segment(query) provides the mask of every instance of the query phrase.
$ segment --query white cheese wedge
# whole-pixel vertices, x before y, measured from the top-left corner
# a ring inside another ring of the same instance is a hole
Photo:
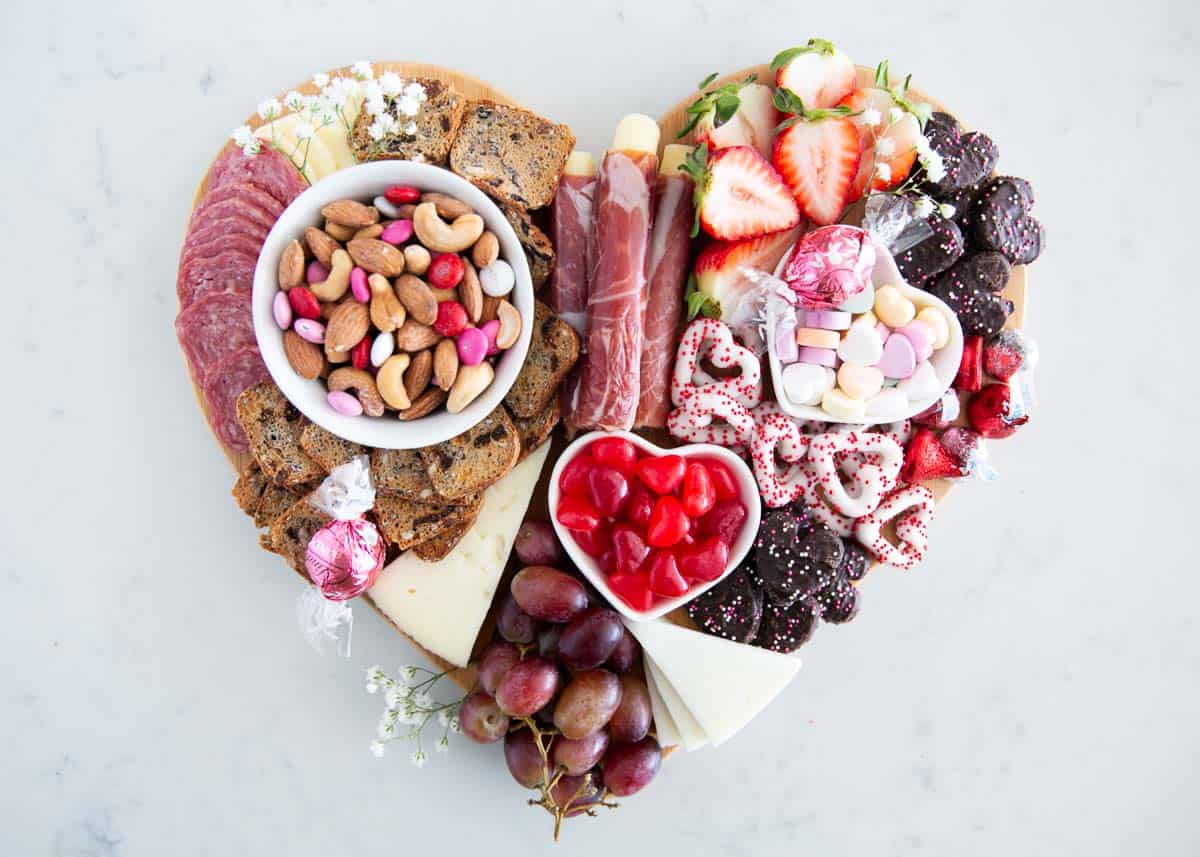
[[[715,747],[727,741],[768,705],[796,675],[801,665],[798,658],[731,641],[679,626],[663,619],[646,622],[625,622],[661,675],[659,690],[670,708],[670,700],[663,683],[669,684]],[[679,725],[679,716],[672,707],[672,713]]]
[[[677,728],[657,689],[656,685],[650,671],[646,669],[646,684],[651,703],[656,736],[661,747],[680,746],[682,742]]]
[[[336,171],[338,167],[319,134],[315,134],[306,142],[300,142],[295,132],[297,125],[302,122],[311,123],[308,118],[292,112],[260,127],[255,135],[267,141],[273,141],[297,166],[304,165],[302,172],[311,185]]]
[[[677,731],[680,742],[687,752],[698,749],[708,744],[708,737],[698,722],[664,676],[660,668],[644,652],[643,661],[648,675],[652,677],[654,686],[669,714],[672,723]]]
[[[434,563],[421,560],[410,550],[385,567],[367,594],[377,607],[416,643],[457,666],[466,666],[479,630],[484,621],[549,450],[550,442],[545,443],[494,485],[485,490],[479,519],[447,557]]]

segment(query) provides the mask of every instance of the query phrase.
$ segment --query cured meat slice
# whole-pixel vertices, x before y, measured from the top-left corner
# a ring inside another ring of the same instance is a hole
[[[214,293],[223,292],[240,292],[243,300],[249,307],[249,294],[252,288],[254,271],[257,261],[257,253],[251,255],[241,250],[229,249],[211,257],[195,258],[181,264],[177,278],[177,295],[180,303],[181,313],[197,302]]]
[[[682,319],[690,248],[690,232],[694,223],[693,179],[679,168],[688,153],[688,146],[673,144],[665,147],[656,190],[656,209],[650,243],[647,271],[648,294],[643,321],[644,338],[640,366],[640,388],[635,427],[663,427],[670,408],[670,384],[676,337]]]
[[[612,147],[606,154],[600,172],[594,202],[596,260],[590,287],[585,341],[587,352],[580,380],[573,424],[583,428],[628,429],[633,425],[639,401],[643,309],[646,296],[646,267],[652,216],[652,201],[657,163],[658,126],[651,118],[635,114],[624,118],[618,126]]]
[[[586,152],[573,152],[568,159],[554,197],[551,215],[551,229],[556,260],[549,291],[548,304],[555,313],[574,328],[581,336],[585,335],[589,276],[595,253],[593,238],[593,205],[596,183],[596,166],[594,158]]]
[[[198,243],[190,239],[186,240],[181,251],[180,264],[182,266],[193,260],[213,257],[229,250],[237,250],[257,258],[262,246],[262,241],[250,235],[238,232],[229,232],[222,234],[216,233],[202,242]]]
[[[194,380],[202,385],[206,383],[213,368],[228,355],[242,348],[256,344],[248,294],[232,292],[218,292],[197,301],[178,314],[176,321],[177,336],[188,360]]]
[[[230,205],[250,216],[255,212],[261,213],[265,225],[272,226],[282,212],[284,207],[277,199],[249,182],[232,182],[216,188],[210,188],[196,203],[190,221],[190,225],[195,223],[208,209],[226,205]]]
[[[209,424],[223,445],[236,452],[247,452],[249,447],[247,438],[238,420],[236,402],[238,395],[246,389],[265,380],[270,376],[256,346],[248,345],[231,352],[212,367],[202,389],[207,408]]]
[[[195,221],[185,239],[184,247],[204,244],[228,235],[243,235],[254,239],[261,245],[270,229],[257,221],[236,213],[218,216],[219,212],[214,210],[212,215]]]
[[[216,159],[210,169],[208,177],[208,187],[213,190],[233,182],[247,182],[265,191],[285,206],[307,188],[307,183],[293,164],[285,155],[265,144],[256,155],[245,155],[241,149],[230,141]]]

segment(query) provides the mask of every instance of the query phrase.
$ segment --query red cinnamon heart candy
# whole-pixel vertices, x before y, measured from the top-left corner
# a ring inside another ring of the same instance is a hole
[[[653,547],[669,547],[680,541],[690,530],[690,521],[680,501],[671,494],[659,498],[656,502],[647,525],[647,543]]]
[[[704,515],[712,508],[716,501],[716,490],[708,468],[702,463],[696,462],[687,465],[681,491],[682,506],[689,516],[696,518]]]
[[[624,518],[630,522],[644,529],[648,524],[655,501],[655,497],[646,486],[642,485],[639,481],[635,481],[631,487],[630,495],[624,507]]]
[[[629,525],[618,525],[612,529],[613,558],[616,573],[631,573],[639,570],[649,554],[650,550],[640,533]]]
[[[612,549],[611,532],[606,523],[602,521],[591,530],[576,531],[572,533],[576,542],[585,553],[594,558],[599,558]]]
[[[706,582],[718,579],[726,569],[729,557],[729,546],[718,537],[713,536],[678,552],[677,561],[681,573],[687,580]]]
[[[594,505],[585,498],[573,494],[561,497],[556,512],[557,521],[568,529],[574,531],[592,531],[600,521],[600,515]]]
[[[699,528],[702,535],[706,537],[716,536],[730,546],[735,542],[747,517],[746,507],[738,500],[722,500],[715,504],[713,508],[701,519]]]
[[[680,573],[675,556],[669,551],[661,550],[655,552],[648,565],[649,584],[652,591],[659,595],[667,597],[679,597],[688,591],[688,585]]]
[[[632,608],[638,610],[649,610],[653,605],[654,595],[650,588],[648,576],[640,573],[615,573],[607,578],[608,587],[619,597]]]
[[[560,491],[565,494],[582,494],[587,492],[587,475],[595,467],[595,461],[590,455],[583,453],[570,460],[564,467],[560,475],[559,482]]]
[[[627,476],[631,476],[634,472],[637,461],[637,450],[631,442],[621,437],[606,437],[597,440],[591,444],[588,450],[597,463],[608,465],[617,469]]]
[[[662,495],[673,493],[684,477],[687,464],[683,457],[678,455],[666,455],[654,457],[646,457],[637,462],[636,471],[640,481],[656,493]]]
[[[589,494],[593,503],[602,516],[611,518],[618,514],[629,495],[629,482],[619,470],[611,466],[597,463],[587,474],[587,479]]]
[[[716,494],[717,500],[722,501],[735,500],[740,499],[741,493],[739,485],[729,468],[722,462],[714,460],[704,462],[709,471]]]

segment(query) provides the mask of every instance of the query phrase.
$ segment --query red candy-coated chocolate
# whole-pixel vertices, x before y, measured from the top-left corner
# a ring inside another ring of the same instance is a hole
[[[969,423],[983,438],[996,439],[1009,437],[1022,425],[1030,420],[1027,414],[1015,418],[1012,414],[1011,389],[1007,383],[993,383],[985,386],[969,400],[966,406],[966,414]]]
[[[437,317],[432,325],[435,331],[443,336],[450,337],[456,337],[469,326],[469,317],[464,305],[456,301],[444,301],[438,304]]]
[[[681,491],[682,503],[684,510],[690,517],[697,518],[703,516],[712,508],[716,501],[716,492],[708,468],[702,463],[696,462],[687,465]]]
[[[409,204],[416,203],[420,198],[421,192],[417,187],[402,185],[395,185],[390,187],[385,191],[384,196],[388,201],[394,204]]]
[[[636,469],[638,477],[644,484],[657,494],[668,494],[673,492],[683,480],[687,466],[685,459],[678,455],[665,455],[661,456],[650,456],[643,458],[637,462]]]
[[[462,279],[465,271],[463,260],[455,253],[442,253],[433,257],[426,274],[429,284],[439,289],[451,289],[458,285]]]
[[[594,530],[600,522],[600,514],[593,504],[584,497],[576,495],[568,495],[561,498],[556,511],[556,517],[559,523],[568,529],[578,532],[585,532]]]
[[[296,316],[318,321],[321,317],[321,309],[319,301],[313,293],[305,286],[295,286],[287,292],[289,302]]]
[[[680,573],[674,554],[666,550],[660,550],[655,552],[648,564],[648,572],[650,588],[655,593],[661,596],[671,598],[681,596],[688,591],[689,585]]]
[[[672,547],[690,531],[690,521],[681,502],[672,495],[668,495],[659,498],[656,502],[647,525],[647,542],[653,547]]]
[[[368,366],[372,341],[370,337],[365,337],[353,347],[350,353],[351,363],[354,368],[360,369],[364,369]]]

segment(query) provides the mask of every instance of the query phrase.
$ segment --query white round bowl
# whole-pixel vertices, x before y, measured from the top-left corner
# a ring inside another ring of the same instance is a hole
[[[712,444],[692,444],[668,449],[660,447],[633,433],[622,431],[596,431],[582,435],[564,449],[553,468],[548,489],[548,505],[551,521],[560,542],[570,558],[587,579],[605,598],[614,609],[633,621],[646,621],[658,618],[686,604],[723,580],[740,564],[754,543],[761,521],[761,502],[757,483],[751,470],[741,458],[728,449]],[[555,513],[560,498],[559,479],[565,466],[582,448],[602,437],[620,437],[630,441],[641,450],[657,455],[674,454],[689,458],[709,458],[719,460],[728,467],[738,483],[742,501],[747,511],[747,516],[737,539],[730,549],[729,561],[725,570],[717,579],[692,587],[685,595],[663,600],[656,606],[646,611],[635,610],[608,588],[606,576],[597,562],[578,545],[571,532],[560,524]]]
[[[869,424],[879,424],[902,420],[917,415],[937,402],[954,381],[960,366],[963,347],[963,331],[955,313],[936,296],[908,284],[900,273],[890,252],[878,242],[872,242],[876,253],[876,260],[872,273],[872,283],[877,289],[885,285],[894,285],[920,309],[932,306],[938,308],[945,316],[950,326],[950,337],[946,345],[934,353],[929,360],[940,382],[938,394],[928,398],[910,401],[907,407],[899,411],[874,415],[869,418]],[[769,312],[766,327],[769,366],[778,405],[785,413],[798,419],[815,420],[831,423],[862,422],[835,417],[818,406],[793,404],[786,396],[782,382],[783,366],[775,353],[775,318]],[[781,260],[775,272],[775,277],[780,277],[794,249],[794,245]]]
[[[500,404],[522,367],[530,345],[534,313],[533,287],[526,258],[516,233],[495,203],[473,185],[446,169],[414,162],[389,160],[356,165],[334,173],[303,192],[283,212],[264,241],[255,270],[252,297],[252,316],[258,346],[270,375],[287,399],[313,422],[344,439],[370,447],[398,449],[422,448],[455,437],[480,422]],[[378,417],[341,415],[328,406],[324,381],[303,379],[293,371],[283,351],[283,336],[272,315],[272,299],[278,290],[277,271],[282,250],[292,240],[301,237],[306,226],[322,226],[321,207],[340,199],[370,200],[395,183],[414,186],[424,191],[446,193],[468,204],[499,239],[501,255],[515,271],[515,286],[508,298],[520,313],[523,323],[517,342],[498,357],[493,383],[461,412],[453,415],[443,408],[413,421],[400,421],[393,413]]]

